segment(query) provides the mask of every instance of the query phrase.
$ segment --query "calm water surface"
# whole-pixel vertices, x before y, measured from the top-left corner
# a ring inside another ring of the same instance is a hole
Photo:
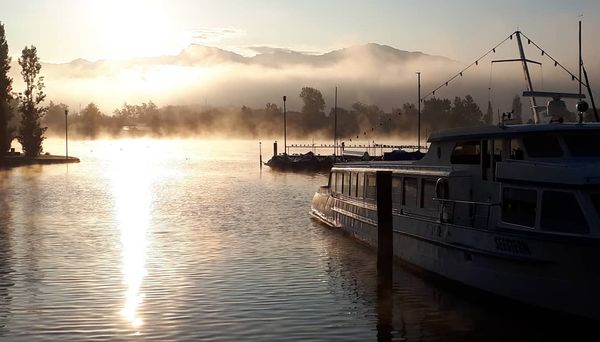
[[[153,140],[71,141],[70,152],[82,158],[81,164],[27,167],[0,171],[0,339],[13,340],[244,340],[257,341],[274,340],[378,340],[392,339],[399,341],[500,340],[544,340],[561,336],[568,340],[580,331],[579,326],[538,319],[535,312],[512,310],[478,300],[395,267],[391,337],[381,333],[382,314],[377,302],[376,253],[337,231],[320,226],[309,218],[310,201],[316,188],[327,181],[324,175],[282,174],[258,167],[258,143],[187,140]],[[46,150],[62,153],[61,140],[48,140]]]

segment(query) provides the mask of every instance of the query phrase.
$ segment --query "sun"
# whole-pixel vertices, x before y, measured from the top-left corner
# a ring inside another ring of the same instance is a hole
[[[172,52],[174,47],[181,45],[172,29],[172,22],[165,8],[166,2],[159,0],[104,0],[90,2],[90,11],[95,22],[96,36],[100,40],[96,43],[102,45],[104,58],[113,59],[128,59],[136,57],[146,57],[163,55]]]

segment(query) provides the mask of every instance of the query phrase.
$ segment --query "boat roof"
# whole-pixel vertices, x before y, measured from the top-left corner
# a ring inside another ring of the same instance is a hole
[[[461,128],[432,132],[428,140],[429,142],[450,141],[473,139],[482,139],[534,133],[558,133],[571,132],[594,131],[600,131],[600,123],[570,123],[530,124],[505,125],[503,126],[495,125]]]

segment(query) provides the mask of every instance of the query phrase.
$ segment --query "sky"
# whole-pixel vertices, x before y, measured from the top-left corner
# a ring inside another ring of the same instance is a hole
[[[557,1],[553,0],[514,1],[424,0],[375,0],[369,1],[349,0],[307,1],[239,0],[200,1],[182,0],[0,0],[0,21],[5,24],[11,55],[18,56],[25,45],[35,45],[42,60],[49,62],[66,62],[79,58],[90,60],[121,59],[176,54],[191,43],[210,45],[246,54],[252,54],[248,47],[263,46],[288,48],[307,52],[320,53],[347,46],[372,42],[389,45],[399,49],[446,56],[459,61],[470,61],[518,28],[534,39],[542,42],[554,55],[577,61],[577,17],[583,13],[584,29],[584,49],[589,59],[597,59],[600,49],[593,41],[593,32],[600,32],[600,0]]]
[[[505,0],[501,1],[437,0],[304,0],[212,0],[0,0],[0,21],[4,24],[14,67],[10,70],[15,89],[22,87],[17,60],[24,46],[35,45],[42,61],[46,63],[43,70],[49,99],[76,107],[82,103],[95,102],[107,113],[123,103],[138,103],[151,100],[159,105],[207,103],[216,106],[261,106],[280,97],[280,93],[295,94],[304,86],[312,86],[322,90],[330,104],[333,89],[340,85],[340,102],[345,105],[358,101],[377,104],[388,110],[414,98],[415,70],[423,71],[423,90],[433,89],[458,70],[438,68],[430,64],[382,65],[356,55],[353,61],[342,62],[328,68],[303,67],[273,68],[222,63],[207,67],[183,67],[179,65],[144,65],[132,58],[176,55],[191,44],[212,46],[250,56],[270,48],[282,48],[317,54],[356,45],[375,43],[392,46],[397,49],[447,57],[465,66],[477,59],[486,51],[519,29],[575,73],[578,53],[577,34],[578,20],[583,20],[583,44],[584,56],[593,86],[600,80],[600,46],[595,40],[595,33],[600,31],[600,1],[596,0]],[[472,79],[464,77],[449,91],[437,95],[450,97],[470,93],[483,105],[492,98],[490,88],[497,89],[499,107],[522,91],[524,83],[519,65],[498,65],[490,67],[491,56]],[[547,58],[530,54],[539,52],[526,45],[528,58],[543,62],[545,68],[532,68],[537,89],[571,91],[576,87],[569,77],[552,78],[552,65]],[[78,62],[62,65],[77,59],[92,61],[118,61],[89,68]],[[291,106],[300,106],[298,96],[290,96]],[[495,54],[493,58],[516,58],[516,51],[505,57]]]

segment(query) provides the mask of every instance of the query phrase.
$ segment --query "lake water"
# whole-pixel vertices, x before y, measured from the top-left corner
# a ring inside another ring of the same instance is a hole
[[[0,340],[221,340],[225,341],[338,340],[456,341],[465,340],[545,340],[560,337],[570,339],[588,328],[584,325],[540,316],[538,312],[491,303],[419,276],[395,265],[392,298],[391,336],[384,334],[377,290],[375,252],[343,234],[310,220],[310,200],[318,186],[326,183],[326,176],[276,173],[259,167],[257,141],[127,140],[71,141],[70,153],[81,158],[81,164],[26,167],[0,171]],[[49,139],[45,149],[60,155],[63,141]],[[264,148],[265,155],[270,154],[270,146]]]

